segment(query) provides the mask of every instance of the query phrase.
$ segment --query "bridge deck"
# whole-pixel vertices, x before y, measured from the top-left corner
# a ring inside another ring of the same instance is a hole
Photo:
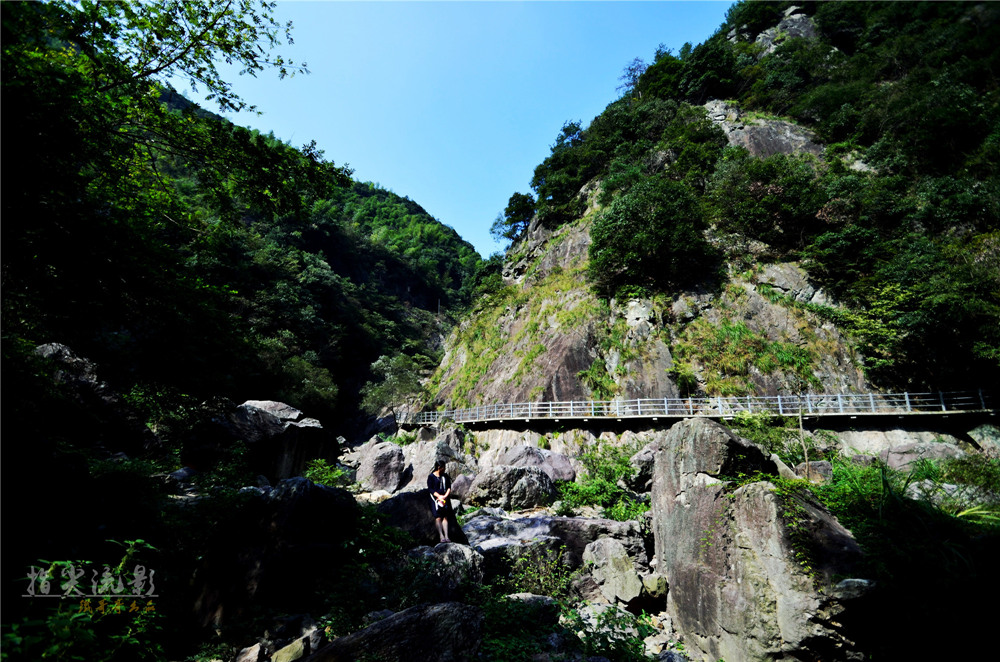
[[[636,419],[677,419],[697,417],[730,418],[741,413],[765,413],[782,416],[887,416],[995,413],[995,395],[982,390],[976,391],[923,393],[807,394],[798,395],[643,399],[599,401],[531,402],[485,405],[468,408],[412,413],[400,419],[404,425],[433,425],[445,420],[464,423],[546,420]]]

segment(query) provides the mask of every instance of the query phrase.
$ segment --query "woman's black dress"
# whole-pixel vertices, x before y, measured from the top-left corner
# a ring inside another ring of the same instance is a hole
[[[434,496],[435,493],[442,494],[446,493],[451,483],[450,478],[443,472],[440,477],[432,473],[428,475],[427,484],[432,504],[432,511],[435,518],[445,518],[451,510],[450,499],[445,499],[445,506],[439,506],[437,501]]]

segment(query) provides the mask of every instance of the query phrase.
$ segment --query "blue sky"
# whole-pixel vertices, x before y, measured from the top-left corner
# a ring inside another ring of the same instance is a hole
[[[235,123],[268,131],[298,147],[314,139],[330,160],[353,167],[356,180],[375,182],[422,205],[433,217],[454,228],[485,257],[501,248],[488,233],[490,225],[515,191],[527,193],[534,168],[544,159],[565,121],[589,122],[617,97],[622,71],[637,56],[650,63],[659,43],[676,53],[685,42],[701,43],[718,29],[731,2],[698,1],[598,2],[344,2],[323,0],[278,1],[276,19],[293,22],[293,44],[278,51],[297,62],[306,62],[311,73],[281,80],[268,71],[255,78],[228,76],[238,93],[263,114],[229,116]],[[186,91],[183,81],[174,81],[179,90]]]

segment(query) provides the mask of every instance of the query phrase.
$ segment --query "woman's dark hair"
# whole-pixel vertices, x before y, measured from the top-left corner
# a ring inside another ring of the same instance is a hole
[[[444,470],[446,467],[446,461],[442,459],[439,459],[435,461],[434,468],[435,471],[439,469]]]

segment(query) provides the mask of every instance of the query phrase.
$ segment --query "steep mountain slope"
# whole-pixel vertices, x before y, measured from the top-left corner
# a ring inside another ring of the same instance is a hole
[[[190,428],[198,402],[219,396],[240,400],[251,396],[280,399],[320,416],[354,417],[371,364],[382,354],[406,353],[429,365],[435,362],[452,313],[465,307],[481,260],[471,245],[410,200],[370,184],[351,181],[351,169],[328,162],[313,143],[298,149],[257,131],[237,126],[167,91],[141,63],[164,57],[164,68],[188,64],[193,76],[206,75],[207,67],[163,55],[169,48],[185,49],[163,36],[157,49],[143,35],[155,20],[164,34],[185,19],[182,4],[156,5],[147,20],[120,4],[79,7],[70,3],[4,5],[4,131],[33,138],[6,144],[4,183],[4,364],[9,376],[35,373],[31,351],[42,343],[59,342],[97,363],[113,386],[133,399],[154,426],[171,421]],[[245,30],[262,38],[269,25],[262,14],[255,29],[219,9],[218,30]],[[226,103],[239,104],[223,82],[208,86]],[[14,398],[4,403],[15,410],[25,405]],[[32,391],[26,387],[7,390],[13,395]]]
[[[687,44],[678,57],[660,50],[650,67],[631,70],[630,89],[587,126],[567,122],[532,181],[535,196],[517,193],[493,230],[513,239],[503,266],[503,285],[476,303],[474,314],[456,329],[432,385],[438,403],[455,406],[514,401],[859,391],[874,389],[954,389],[988,385],[1000,378],[1000,264],[997,260],[1000,196],[994,164],[998,80],[989,36],[1000,36],[997,8],[990,5],[890,5],[739,3],[713,38],[694,49]],[[961,130],[945,117],[934,131],[925,119],[936,103],[969,120]],[[899,59],[895,68],[876,63],[889,56]]]

